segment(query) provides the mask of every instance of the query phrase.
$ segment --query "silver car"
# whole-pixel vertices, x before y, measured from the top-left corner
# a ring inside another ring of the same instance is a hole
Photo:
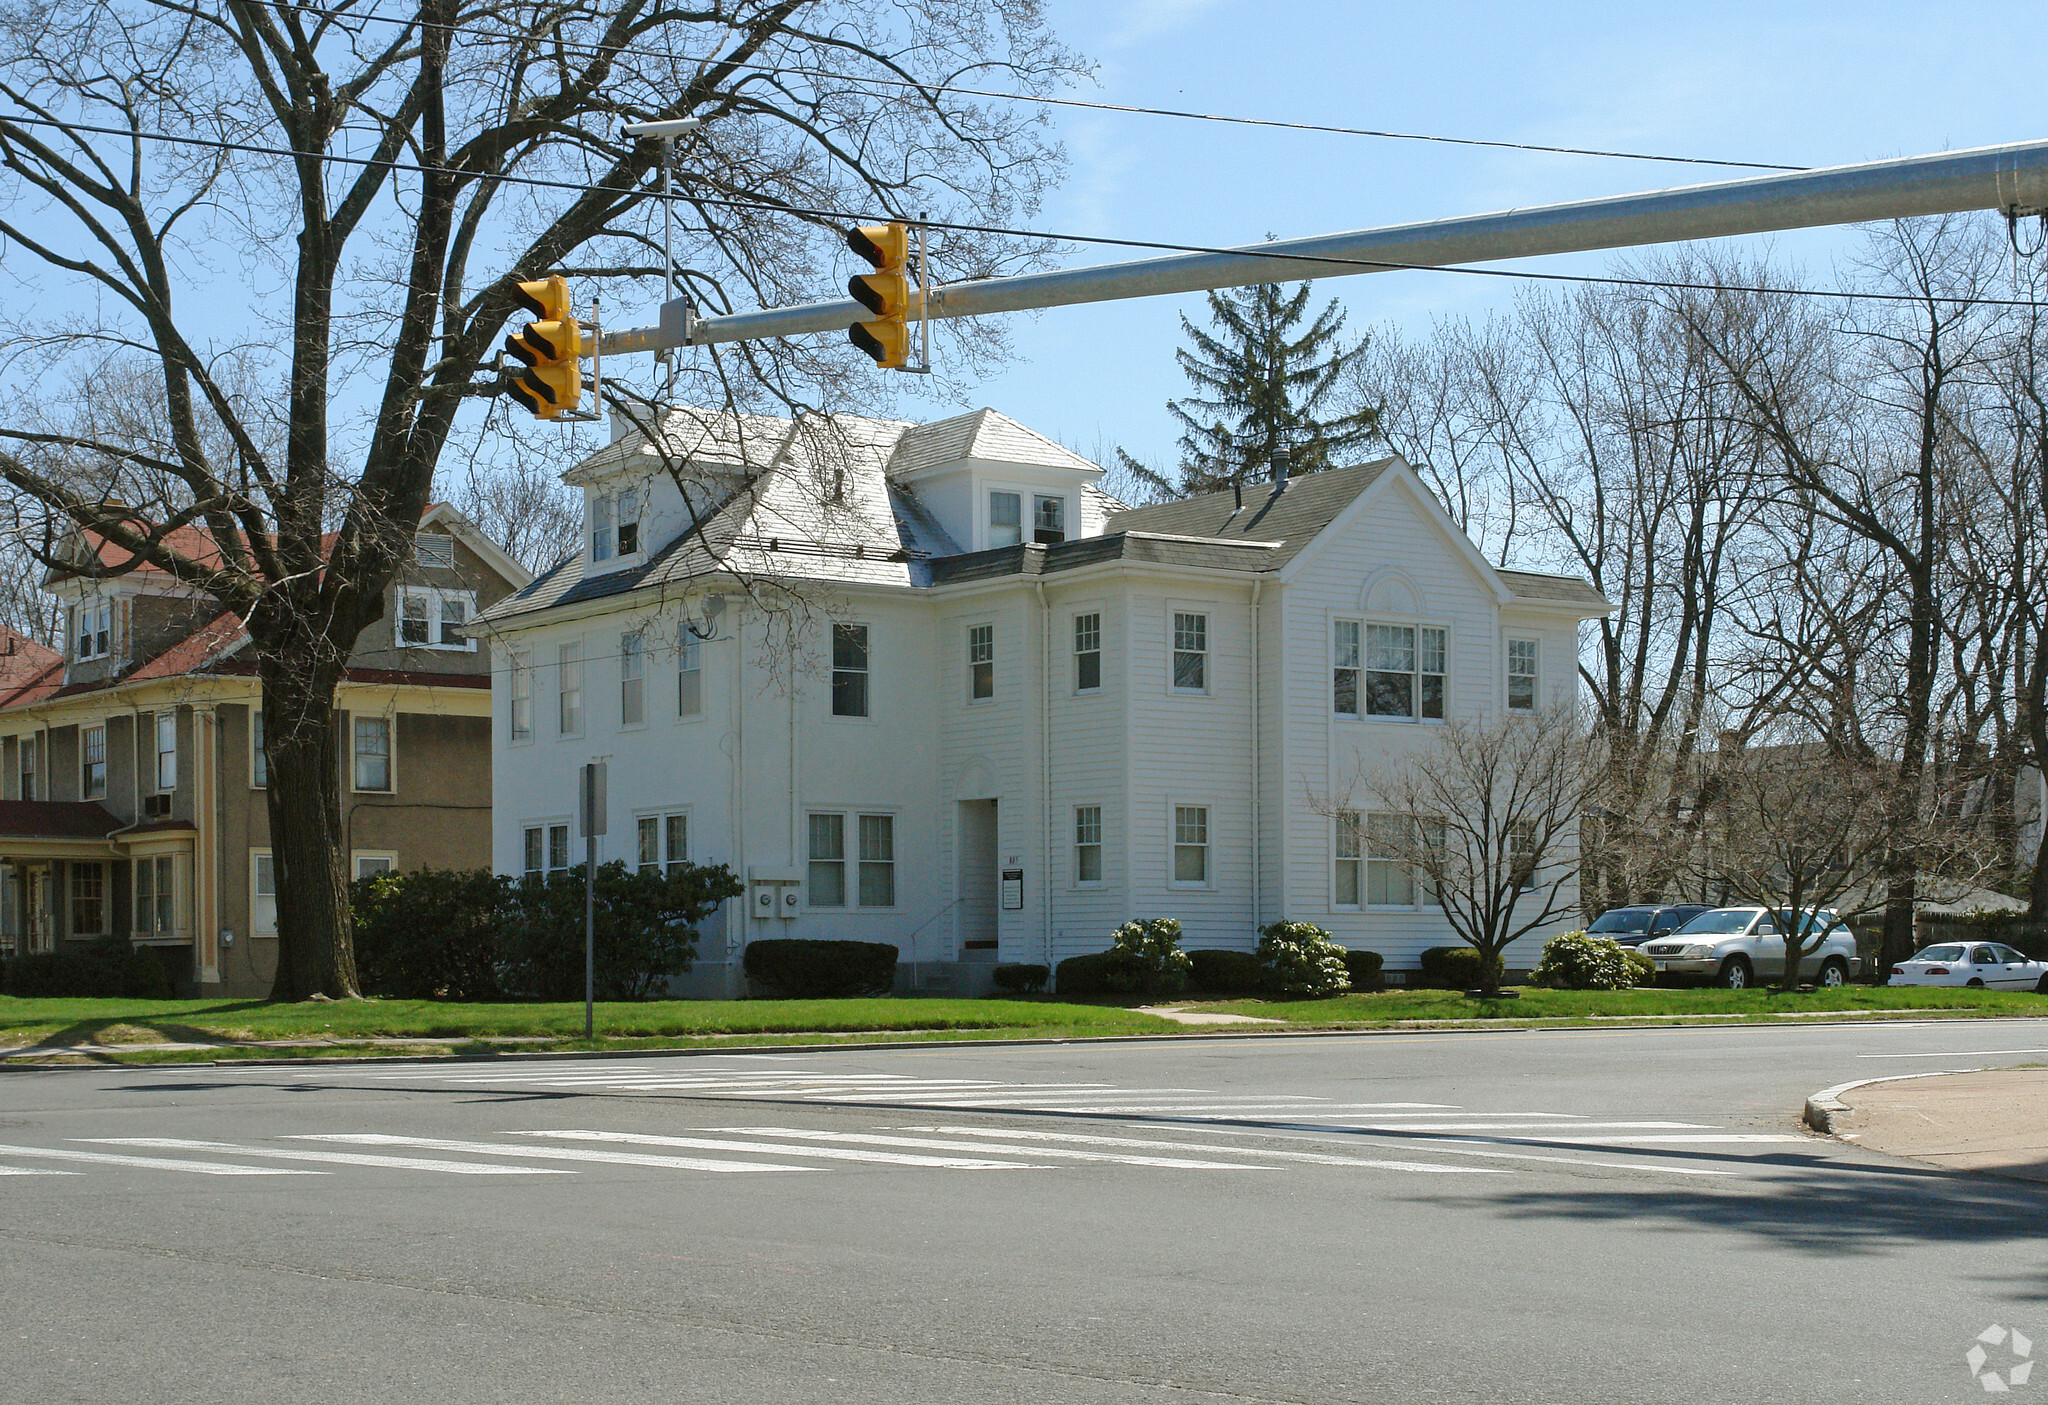
[[[1719,908],[1698,915],[1672,935],[1646,943],[1638,949],[1653,961],[1659,976],[1715,983],[1735,990],[1784,976],[1785,934],[1794,921],[1805,940],[1811,941],[1816,928],[1824,934],[1815,948],[1801,956],[1799,980],[1827,987],[1842,986],[1862,969],[1853,934],[1832,910],[1793,910],[1743,906]]]

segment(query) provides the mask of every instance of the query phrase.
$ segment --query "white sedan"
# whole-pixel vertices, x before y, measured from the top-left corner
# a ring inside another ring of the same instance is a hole
[[[2048,994],[2048,963],[2032,960],[2007,945],[1985,942],[1969,943],[1945,943],[1924,948],[1908,960],[1893,967],[1887,984],[1894,986],[1948,986],[2027,990]]]

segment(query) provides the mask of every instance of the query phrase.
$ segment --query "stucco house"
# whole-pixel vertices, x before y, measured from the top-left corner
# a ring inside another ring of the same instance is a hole
[[[159,570],[144,566],[107,579],[52,570],[43,587],[64,602],[64,649],[29,655],[41,667],[0,673],[0,953],[49,951],[111,935],[156,948],[182,994],[261,996],[269,990],[276,962],[275,875],[269,853],[260,686],[241,621]],[[450,507],[433,505],[418,524],[413,561],[390,592],[384,616],[360,636],[338,695],[338,783],[354,875],[392,868],[485,866],[490,859],[490,647],[469,626],[476,613],[531,580],[530,574]],[[78,535],[66,547],[111,565],[126,558],[103,540]],[[196,528],[179,548],[203,555],[209,544]]]
[[[1126,918],[1176,916],[1188,947],[1251,948],[1259,926],[1284,916],[1311,920],[1405,971],[1425,948],[1455,939],[1411,873],[1370,852],[1370,824],[1340,826],[1317,799],[1360,758],[1419,743],[1440,718],[1570,704],[1576,690],[1579,622],[1611,607],[1581,580],[1492,568],[1398,457],[1132,511],[1098,490],[1101,467],[986,408],[934,424],[673,414],[657,428],[617,425],[613,442],[564,475],[585,494],[585,548],[480,616],[505,670],[493,697],[493,862],[504,873],[546,873],[581,861],[577,769],[603,759],[610,782],[601,856],[647,867],[682,860],[728,863],[747,885],[706,934],[688,990],[732,993],[746,942],[789,935],[885,941],[898,945],[905,989],[979,991],[996,962],[1048,962],[1099,949]]]

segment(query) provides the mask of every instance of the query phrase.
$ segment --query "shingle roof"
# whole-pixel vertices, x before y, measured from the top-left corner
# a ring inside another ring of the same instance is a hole
[[[1604,612],[1614,607],[1602,594],[1581,578],[1497,567],[1497,574],[1518,599],[1589,606],[1598,608]]]
[[[0,836],[11,838],[68,839],[102,839],[123,825],[120,819],[95,802],[13,801],[0,800]]]
[[[1246,487],[1241,510],[1232,491],[1224,491],[1115,513],[1107,520],[1106,532],[1142,532],[1233,541],[1280,542],[1257,570],[1278,570],[1333,521],[1336,516],[1379,478],[1394,459],[1387,459],[1288,478],[1283,492],[1265,481]]]
[[[62,657],[60,653],[4,625],[0,625],[0,706],[24,697],[39,695],[55,685],[51,676],[61,671]]]
[[[910,428],[899,440],[887,467],[891,476],[900,477],[968,459],[1060,468],[1099,474],[1100,466],[992,409],[983,408],[956,417]]]
[[[1204,540],[1119,531],[1110,535],[1076,538],[1052,547],[1029,543],[938,559],[926,563],[932,585],[955,584],[1013,576],[1047,575],[1113,561],[1127,561],[1172,566],[1251,572],[1270,571],[1282,549],[1274,543],[1255,541]]]

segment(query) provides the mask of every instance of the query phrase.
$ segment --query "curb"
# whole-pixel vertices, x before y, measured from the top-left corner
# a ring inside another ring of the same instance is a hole
[[[1808,1128],[1823,1135],[1835,1136],[1835,1119],[1854,1109],[1841,1101],[1842,1095],[1863,1087],[1886,1083],[1985,1071],[1980,1068],[1947,1070],[1931,1073],[1904,1075],[1850,1081],[1818,1091],[1806,1098],[1802,1119]]]

